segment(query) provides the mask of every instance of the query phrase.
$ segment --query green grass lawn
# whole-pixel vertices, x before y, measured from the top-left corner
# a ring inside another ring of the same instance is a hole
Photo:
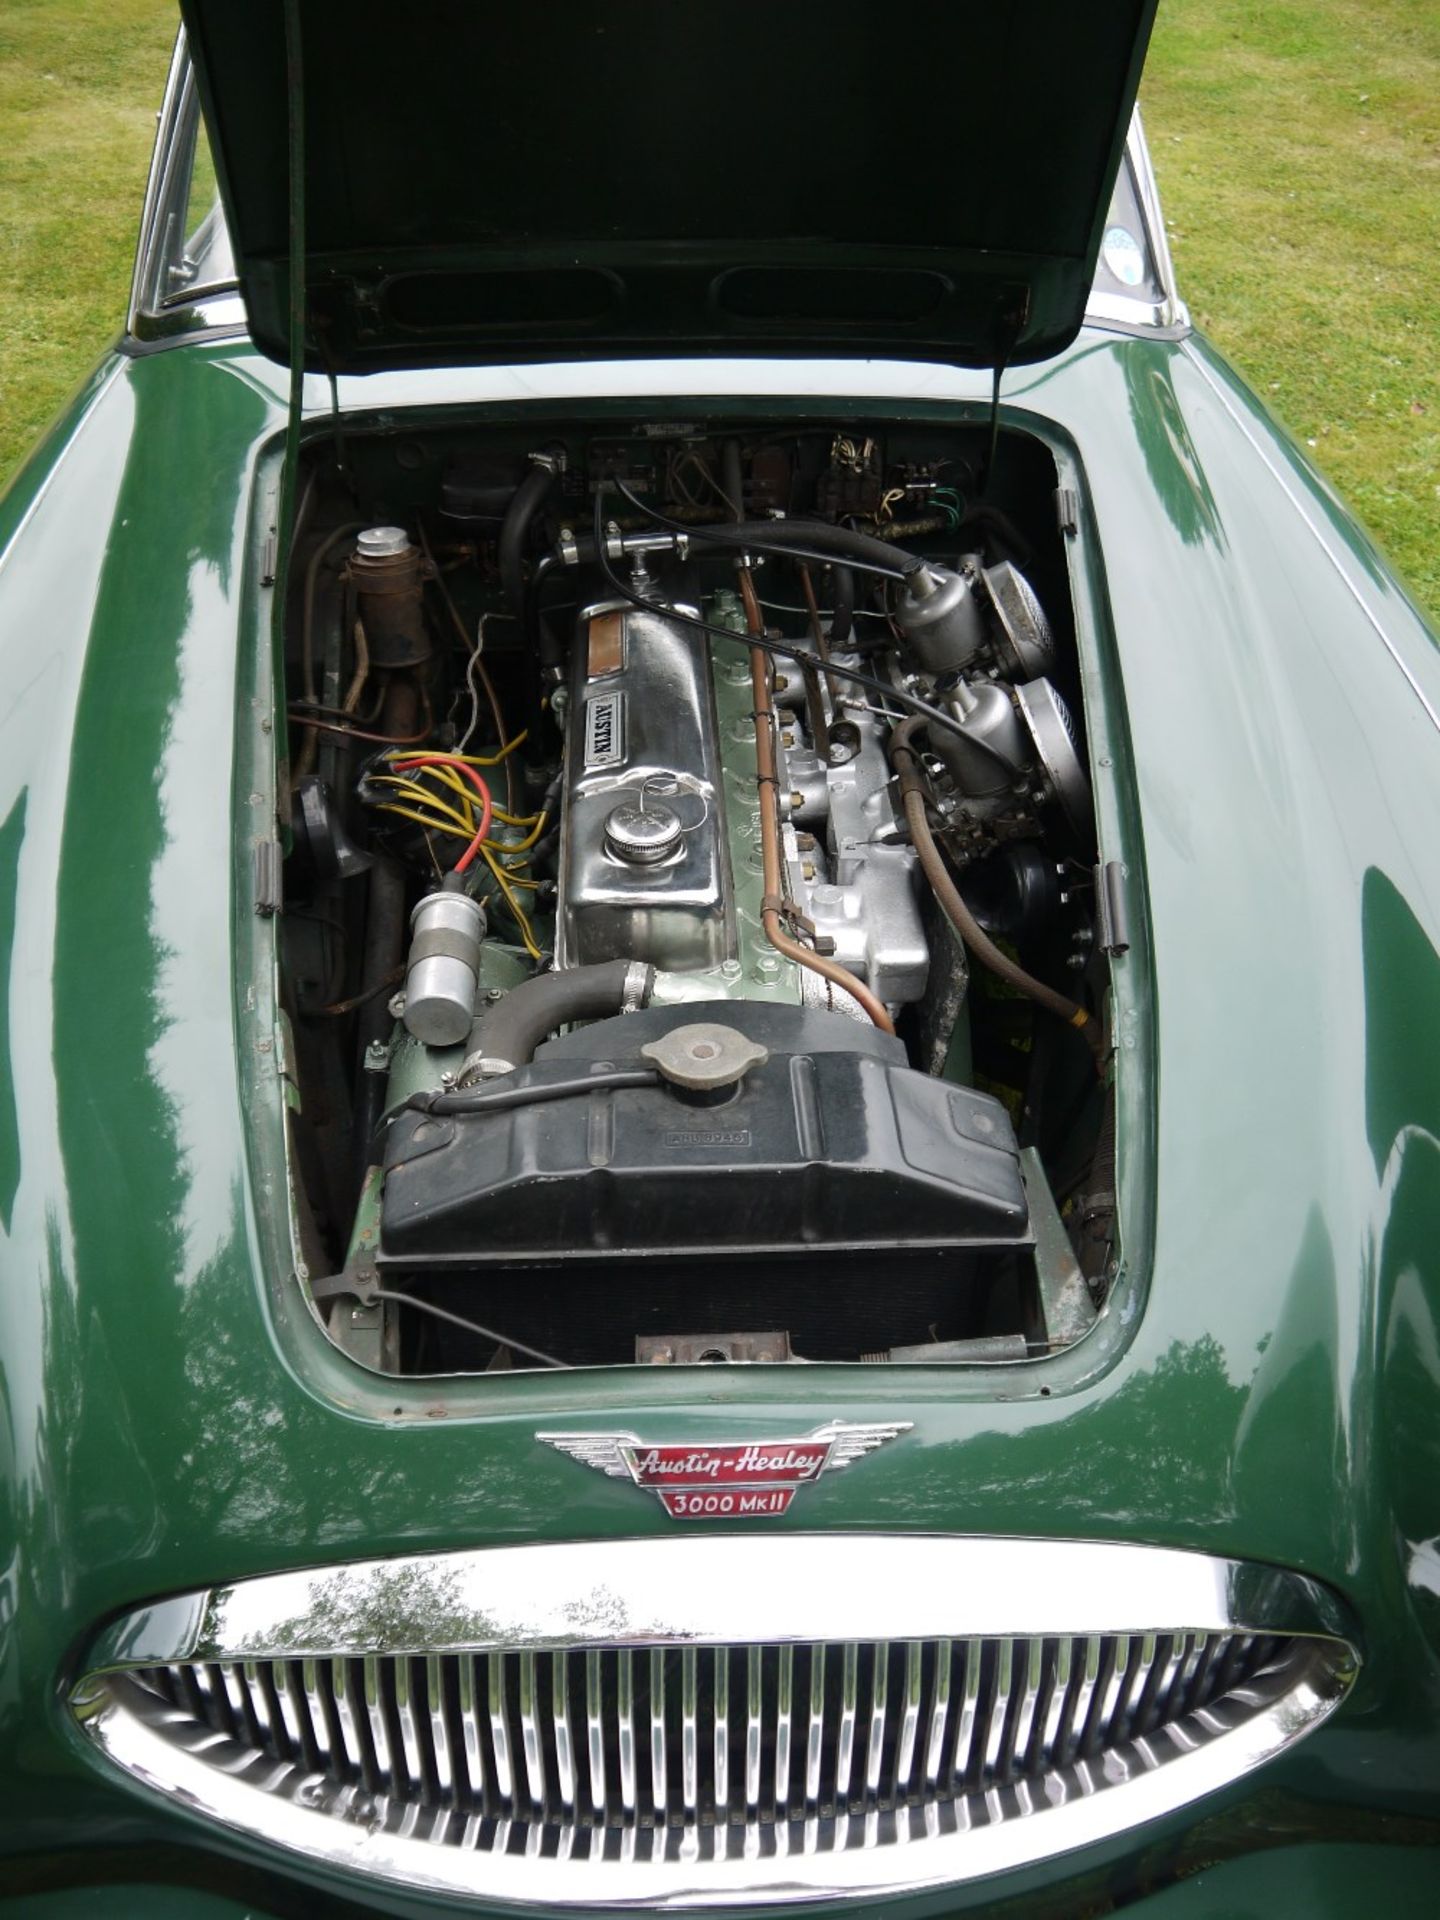
[[[1440,0],[1163,0],[1142,96],[1182,289],[1196,317],[1355,504],[1438,621],[1440,605]],[[170,0],[0,0],[0,475],[8,472],[115,331],[124,308],[144,176],[176,13]]]
[[[0,476],[8,473],[118,329],[127,302],[135,238],[158,108],[178,18],[174,5],[157,0],[0,0]]]
[[[1142,89],[1142,108],[1168,220],[1178,279],[1196,322],[1215,340],[1351,501],[1440,624],[1440,0],[1164,0]]]

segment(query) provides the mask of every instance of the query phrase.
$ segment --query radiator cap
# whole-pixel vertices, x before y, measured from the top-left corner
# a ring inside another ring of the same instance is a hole
[[[752,1067],[764,1064],[769,1057],[769,1049],[728,1025],[704,1022],[680,1026],[641,1047],[641,1056],[651,1061],[665,1080],[678,1087],[692,1092],[714,1094],[735,1086]]]

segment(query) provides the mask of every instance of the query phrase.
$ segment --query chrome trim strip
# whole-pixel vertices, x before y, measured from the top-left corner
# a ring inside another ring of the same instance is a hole
[[[1125,156],[1133,177],[1140,214],[1161,295],[1159,300],[1090,288],[1084,313],[1087,324],[1161,333],[1169,337],[1182,337],[1190,331],[1190,313],[1178,293],[1158,187],[1139,108],[1135,107],[1127,133]]]
[[[594,1647],[643,1642],[712,1645],[960,1637],[986,1638],[1143,1633],[1169,1621],[1190,1631],[1233,1632],[1239,1622],[1267,1632],[1345,1634],[1348,1624],[1328,1592],[1302,1576],[1177,1550],[1126,1544],[924,1535],[708,1535],[590,1544],[541,1544],[361,1561],[265,1576],[144,1606],[99,1634],[89,1670],[263,1658]]]
[[[573,1813],[576,1806],[576,1783],[574,1745],[569,1702],[569,1656],[564,1650],[557,1650],[553,1656],[552,1695],[552,1723],[555,1735],[560,1805],[566,1813]]]
[[[594,1546],[507,1548],[277,1576],[133,1616],[104,1635],[71,1707],[93,1745],[123,1772],[233,1831],[380,1883],[542,1909],[782,1903],[960,1885],[1119,1834],[1227,1786],[1320,1723],[1344,1698],[1356,1666],[1340,1604],[1309,1579],[1165,1550],[1055,1542],[782,1535],[765,1540],[708,1536]],[[568,1716],[569,1649],[583,1658],[588,1794],[555,1744],[561,1800],[584,1800],[613,1825],[566,1824],[553,1852],[523,1806],[548,1795],[543,1740],[532,1772],[530,1736],[547,1678],[535,1652],[555,1648],[548,1688]],[[809,1646],[803,1792],[810,1814],[765,1824],[748,1818],[764,1786],[762,1724],[782,1728],[790,1771],[795,1642]],[[701,1795],[700,1738],[713,1742],[717,1816],[665,1825],[663,1770],[652,1772],[655,1738],[664,1746],[666,1647],[679,1649],[682,1801],[693,1817]],[[1162,1712],[1196,1685],[1213,1634],[1245,1635],[1263,1662],[1234,1694],[1212,1693],[1203,1714],[1172,1728]],[[454,1633],[474,1619],[488,1678],[464,1657],[448,1669],[464,1747],[433,1719],[441,1686],[418,1698],[435,1622]],[[269,1720],[282,1760],[256,1752],[226,1764],[227,1736],[188,1718],[189,1689],[211,1694],[222,1718]],[[427,1799],[385,1807],[388,1782],[434,1778],[459,1761],[483,1801],[483,1822]],[[908,1805],[893,1790],[921,1767],[946,1790],[962,1775],[961,1797]],[[362,1783],[347,1785],[315,1769],[317,1747],[360,1754]],[[605,1741],[618,1689],[628,1732],[607,1806]],[[744,1686],[744,1808],[724,1709]],[[1093,1659],[1095,1636],[1128,1636],[1108,1675]],[[700,1662],[713,1662],[713,1724],[701,1730]],[[152,1643],[184,1619],[192,1643],[158,1659]],[[827,1677],[850,1736],[824,1738]],[[651,1770],[636,1751],[647,1721],[635,1685],[648,1673]],[[1064,1736],[1042,1774],[1025,1773],[1026,1752]],[[365,1725],[385,1727],[392,1754],[365,1756]],[[832,1793],[820,1770],[832,1752],[849,1792]],[[1139,1737],[1119,1721],[1129,1700],[1153,1730]],[[136,1668],[152,1675],[146,1690],[116,1678]],[[775,1697],[768,1648],[779,1639],[781,1664]],[[487,1748],[509,1779],[485,1778]],[[1273,1634],[1288,1651],[1272,1659],[1262,1644]],[[296,1640],[262,1650],[288,1624]]]
[[[794,1696],[794,1647],[787,1645],[778,1650],[777,1708],[775,1732],[775,1805],[778,1809],[789,1803],[793,1742]]]
[[[687,1816],[694,1816],[698,1803],[698,1655],[694,1646],[686,1646],[681,1654],[682,1684],[681,1721],[682,1727],[682,1779],[683,1805]]]
[[[818,1804],[821,1784],[821,1768],[824,1751],[826,1649],[822,1643],[814,1647],[811,1658],[810,1694],[807,1739],[805,1796],[807,1807],[813,1808]]]
[[[519,1654],[519,1711],[522,1737],[521,1748],[530,1805],[537,1808],[542,1807],[546,1798],[542,1751],[542,1739],[537,1701],[536,1657],[530,1650]]]
[[[667,1736],[665,1653],[660,1647],[650,1652],[651,1752],[651,1806],[658,1820],[664,1821],[668,1797],[666,1742]]]
[[[725,1820],[729,1807],[729,1747],[728,1740],[730,1651],[728,1647],[713,1649],[710,1655],[713,1665],[713,1680],[711,1694],[714,1728],[714,1776],[715,1814],[717,1826]]]
[[[157,128],[147,180],[126,320],[126,332],[133,334],[144,309],[152,275],[158,214],[166,193],[176,125],[194,87],[184,27],[180,26],[173,49],[162,103],[156,117]]]
[[[1188,328],[1191,322],[1188,310],[1179,295],[1158,186],[1146,138],[1140,109],[1137,105],[1133,110],[1126,144],[1153,259],[1166,302],[1158,321],[1163,326]]]
[[[127,350],[140,350],[179,343],[221,332],[244,333],[248,322],[243,299],[234,281],[196,285],[172,296],[157,284],[165,247],[164,223],[180,183],[179,169],[193,167],[194,152],[188,125],[191,114],[198,114],[194,74],[183,25],[176,34],[147,181],[127,308],[124,345]]]
[[[601,1667],[602,1654],[592,1649],[585,1655],[585,1689],[591,1808],[598,1814],[604,1814],[606,1798],[606,1769],[604,1745],[603,1694]]]
[[[488,1662],[488,1693],[489,1715],[495,1765],[495,1784],[498,1795],[505,1801],[513,1800],[513,1780],[508,1725],[504,1709],[504,1655]]]
[[[941,1639],[937,1647],[937,1659],[926,1753],[925,1780],[928,1788],[934,1790],[939,1787],[942,1777],[943,1752],[948,1722],[952,1685],[953,1649],[950,1639]],[[967,1657],[965,1664],[965,1704],[969,1714],[962,1731],[973,1736],[973,1720],[975,1701],[976,1664]],[[957,1756],[968,1752],[970,1743],[968,1737],[963,1748],[957,1744]],[[964,1763],[957,1759],[956,1772]]]
[[[760,1784],[763,1744],[763,1725],[762,1648],[752,1644],[747,1650],[745,1776],[745,1808],[751,1815],[758,1810],[760,1799]]]
[[[626,1814],[633,1815],[637,1808],[637,1763],[635,1726],[633,1652],[627,1648],[621,1648],[616,1655],[618,1666],[617,1709],[619,1745],[619,1769],[621,1806]],[[521,1656],[533,1660],[533,1655]]]
[[[903,1717],[898,1740],[894,1780],[896,1793],[904,1793],[910,1786],[914,1765],[922,1697],[923,1649],[921,1641],[911,1641],[906,1648],[906,1670]]]
[[[858,1671],[859,1649],[857,1642],[848,1642],[841,1650],[841,1707],[839,1729],[836,1794],[837,1800],[845,1798],[853,1789],[854,1752],[858,1705]]]

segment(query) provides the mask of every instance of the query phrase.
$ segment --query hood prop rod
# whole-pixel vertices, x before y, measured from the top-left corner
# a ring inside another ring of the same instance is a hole
[[[288,269],[287,273],[289,388],[285,445],[279,505],[272,624],[277,657],[283,657],[285,608],[295,527],[301,426],[303,414],[306,309],[304,164],[305,144],[303,37],[299,0],[284,0],[287,127]]]
[[[982,497],[988,497],[995,466],[999,435],[1001,379],[1006,366],[1019,341],[1029,317],[1029,290],[1026,285],[1002,290],[996,313],[988,444],[979,491]]]

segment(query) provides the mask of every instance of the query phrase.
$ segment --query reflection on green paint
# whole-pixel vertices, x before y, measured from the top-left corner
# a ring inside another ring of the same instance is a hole
[[[15,1094],[15,1079],[11,1045],[10,1000],[12,961],[16,936],[16,915],[20,854],[24,838],[27,791],[23,789],[0,828],[0,1223],[9,1233],[13,1206],[20,1179],[20,1139]]]

